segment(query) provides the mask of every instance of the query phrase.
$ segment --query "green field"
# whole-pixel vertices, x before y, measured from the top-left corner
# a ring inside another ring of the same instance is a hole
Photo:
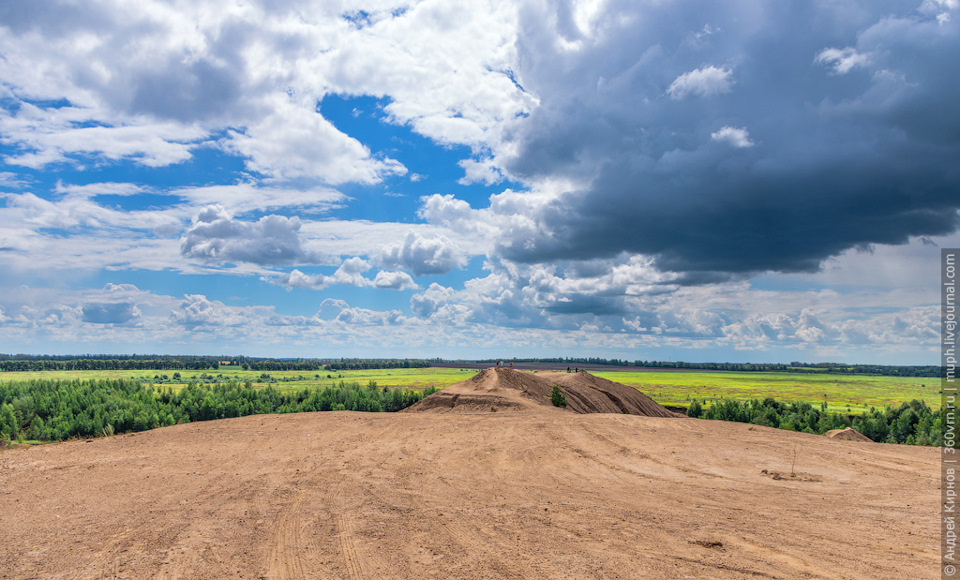
[[[198,371],[192,370],[173,371],[141,370],[48,371],[26,372],[0,372],[0,382],[25,381],[36,379],[45,380],[139,379],[147,384],[177,390],[191,381],[210,382],[250,381],[255,386],[271,385],[278,389],[337,385],[340,381],[366,384],[371,380],[382,386],[404,387],[419,390],[431,386],[439,389],[464,380],[475,374],[475,370],[464,370],[441,368],[387,369],[343,371],[256,371],[224,366],[217,370]],[[180,380],[174,380],[174,373],[179,373]]]
[[[939,380],[931,377],[898,377],[863,375],[702,371],[637,372],[605,371],[597,370],[595,375],[635,387],[661,404],[686,406],[695,398],[708,403],[714,399],[723,398],[743,401],[771,397],[784,402],[807,402],[819,407],[826,399],[830,411],[842,413],[859,413],[871,407],[881,408],[917,399],[936,409],[940,407]],[[238,367],[222,367],[216,371],[180,371],[180,381],[173,380],[174,371],[157,371],[153,370],[8,372],[0,372],[0,382],[36,379],[140,379],[147,383],[177,390],[190,381],[207,382],[249,381],[256,386],[272,385],[281,390],[315,386],[330,386],[343,381],[364,384],[374,380],[380,386],[406,387],[419,390],[431,386],[439,389],[464,380],[476,373],[473,369],[439,368],[395,369],[318,372],[294,371],[245,371]]]
[[[743,401],[770,397],[783,402],[806,402],[819,407],[826,400],[829,411],[841,413],[859,413],[872,407],[883,408],[889,405],[896,406],[914,399],[922,401],[935,410],[941,406],[940,380],[933,377],[899,377],[863,375],[702,371],[676,371],[672,372],[595,372],[599,376],[635,387],[661,404],[686,406],[694,399],[705,401],[721,398]]]

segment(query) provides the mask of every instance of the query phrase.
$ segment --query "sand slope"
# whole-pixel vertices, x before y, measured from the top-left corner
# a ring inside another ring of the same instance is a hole
[[[488,412],[532,412],[617,413],[658,417],[678,417],[682,416],[663,407],[636,389],[582,372],[572,373],[541,371],[534,373],[495,367],[482,370],[468,380],[449,386],[403,411],[406,412],[452,412],[465,413]],[[568,404],[566,408],[561,409],[554,407],[551,401],[551,392],[554,385],[560,386]]]
[[[919,579],[936,577],[939,551],[938,504],[938,449],[857,443],[742,424],[615,414],[579,414],[546,408],[543,413],[424,413],[368,414],[346,412],[259,416],[176,426],[139,434],[0,451],[0,578],[772,578]]]

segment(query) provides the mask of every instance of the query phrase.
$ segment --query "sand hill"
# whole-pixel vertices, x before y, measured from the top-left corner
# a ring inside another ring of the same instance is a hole
[[[682,416],[667,409],[633,388],[582,372],[574,373],[539,371],[532,373],[497,367],[484,369],[468,380],[450,386],[424,399],[403,412],[528,412],[541,413],[549,411],[583,413],[614,413],[658,417],[678,417]],[[559,386],[569,405],[561,410],[551,403],[551,392],[554,385]]]
[[[743,424],[610,413],[578,413],[539,404],[516,412],[320,413],[257,416],[175,426],[143,433],[0,451],[0,578],[212,578],[279,579],[332,578],[366,579],[687,578],[734,579],[778,578],[909,579],[938,578],[939,449],[858,443]],[[537,397],[499,384],[493,393],[524,404]]]
[[[872,440],[853,428],[847,427],[848,428],[830,430],[823,434],[827,437],[842,440],[873,442]]]

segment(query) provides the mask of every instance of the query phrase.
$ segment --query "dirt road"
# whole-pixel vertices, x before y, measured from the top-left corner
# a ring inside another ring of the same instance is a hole
[[[580,415],[548,410],[542,413],[412,414],[329,413],[252,417],[178,426],[137,434],[0,452],[0,578],[470,578],[935,578],[939,556],[937,449],[835,440],[741,424],[606,414]]]

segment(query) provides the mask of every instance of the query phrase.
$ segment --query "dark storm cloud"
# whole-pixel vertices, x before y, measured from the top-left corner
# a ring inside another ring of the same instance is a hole
[[[562,301],[558,301],[545,307],[546,311],[558,314],[593,314],[598,316],[607,315],[622,315],[626,311],[623,297],[614,297],[580,294],[567,294]]]
[[[957,229],[960,193],[960,75],[954,74],[960,55],[960,11],[938,2],[848,2],[830,5],[805,2],[710,2],[680,1],[651,6],[625,2],[609,7],[594,36],[573,49],[558,47],[558,38],[571,35],[536,26],[547,17],[538,12],[526,12],[527,27],[520,43],[522,83],[542,101],[515,137],[519,152],[506,165],[514,175],[533,180],[561,175],[586,185],[538,208],[534,228],[511,232],[498,243],[505,257],[520,261],[604,258],[626,251],[656,256],[659,269],[708,274],[713,281],[729,274],[768,270],[815,271],[824,258],[866,243],[904,244],[910,236],[947,234]]]

